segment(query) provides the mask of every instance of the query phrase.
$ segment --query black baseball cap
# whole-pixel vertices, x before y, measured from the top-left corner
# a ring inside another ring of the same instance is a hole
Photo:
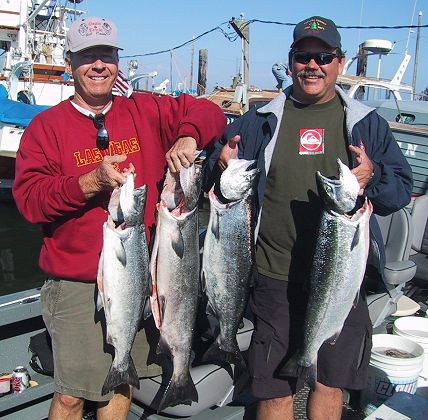
[[[324,42],[332,48],[339,48],[341,51],[341,37],[334,22],[332,20],[318,16],[313,16],[300,22],[295,26],[293,34],[293,42],[290,47],[292,49],[301,40],[307,38],[317,38]]]

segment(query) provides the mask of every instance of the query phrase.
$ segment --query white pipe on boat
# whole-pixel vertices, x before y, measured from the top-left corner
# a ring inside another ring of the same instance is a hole
[[[40,293],[33,295],[22,298],[4,303],[2,304],[0,304],[0,308],[14,304],[19,304],[28,303],[32,301],[40,299]]]

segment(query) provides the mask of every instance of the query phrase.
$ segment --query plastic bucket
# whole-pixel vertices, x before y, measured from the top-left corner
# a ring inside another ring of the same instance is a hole
[[[423,367],[420,376],[425,379],[428,379],[428,318],[417,317],[411,316],[399,318],[394,322],[393,330],[393,334],[407,338],[421,345],[424,350],[424,358]]]
[[[407,338],[396,335],[384,334],[375,334],[373,337],[373,344],[368,371],[368,379],[367,386],[362,395],[362,404],[367,416],[397,391],[403,391],[411,394],[415,394],[417,387],[418,378],[421,371],[424,358],[424,349],[417,343]]]

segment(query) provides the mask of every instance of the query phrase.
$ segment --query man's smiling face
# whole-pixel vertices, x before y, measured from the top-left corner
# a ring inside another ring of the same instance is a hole
[[[292,54],[292,60],[291,64],[293,83],[293,97],[304,103],[318,104],[326,102],[332,99],[335,95],[335,85],[338,75],[342,72],[345,62],[345,57],[335,57],[329,64],[321,65],[317,64],[313,58],[306,64],[299,63]],[[323,52],[338,53],[337,48],[332,48],[322,41],[316,38],[306,38],[299,41],[292,50],[312,53]]]
[[[67,71],[73,75],[74,80],[77,103],[83,106],[86,104],[92,106],[111,101],[112,89],[118,74],[118,52],[117,48],[99,46],[87,49],[76,53],[72,53],[69,61],[66,61]]]

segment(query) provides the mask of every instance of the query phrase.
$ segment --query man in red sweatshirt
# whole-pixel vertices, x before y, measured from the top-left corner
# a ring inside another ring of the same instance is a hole
[[[106,207],[111,191],[125,183],[127,171],[136,172],[136,187],[146,184],[148,193],[144,218],[148,243],[154,230],[155,210],[167,165],[175,172],[192,163],[196,149],[202,149],[221,135],[226,125],[224,115],[218,107],[209,101],[184,95],[177,98],[156,96],[147,94],[134,94],[129,98],[112,95],[112,89],[118,74],[118,54],[117,31],[113,22],[99,17],[88,17],[74,22],[67,35],[65,47],[67,72],[74,77],[75,95],[35,117],[23,135],[16,161],[16,172],[13,194],[19,210],[28,221],[41,224],[43,229],[43,242],[39,263],[49,277],[41,291],[43,317],[53,340],[55,376],[55,392],[49,415],[50,419],[81,419],[85,399],[98,402],[97,419],[125,419],[130,407],[131,391],[129,385],[122,385],[113,392],[103,396],[101,390],[111,364],[111,354],[105,352],[102,322],[97,322],[95,303],[97,267],[102,246],[102,226],[107,218]],[[154,376],[160,373],[158,365],[146,366],[149,348],[145,334],[151,326],[146,323],[145,328],[138,333],[133,348],[134,360],[140,376]]]

